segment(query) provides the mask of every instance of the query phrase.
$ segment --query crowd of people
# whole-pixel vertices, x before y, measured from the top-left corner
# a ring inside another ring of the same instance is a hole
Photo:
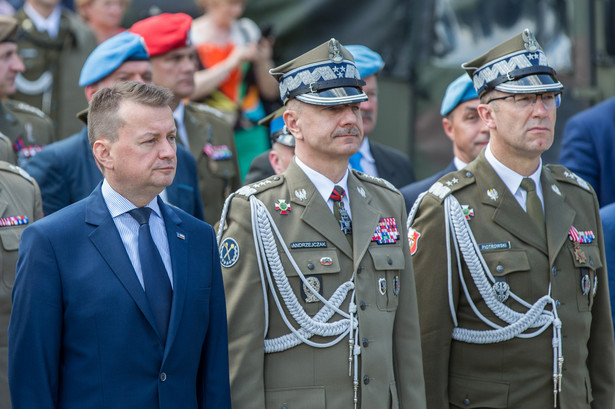
[[[200,0],[204,14],[195,19],[184,13],[163,13],[120,27],[127,0],[78,0],[76,15],[55,0],[26,0],[13,16],[0,16],[0,277],[0,409],[63,408],[519,408],[615,408],[615,343],[611,295],[615,289],[606,267],[615,261],[615,191],[608,181],[613,149],[611,99],[577,115],[567,122],[560,164],[544,164],[540,156],[551,147],[563,88],[534,34],[528,29],[479,55],[471,55],[444,94],[440,110],[443,131],[452,142],[454,155],[448,168],[419,181],[407,156],[377,141],[378,79],[386,65],[381,55],[362,44],[344,45],[333,38],[277,66],[273,60],[274,41],[243,15],[243,0]]]

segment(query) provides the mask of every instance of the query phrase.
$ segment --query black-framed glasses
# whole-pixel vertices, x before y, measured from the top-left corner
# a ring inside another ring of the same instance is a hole
[[[486,102],[488,103],[499,100],[504,100],[509,98],[513,98],[515,105],[521,109],[525,109],[535,106],[539,96],[545,109],[551,109],[558,108],[561,104],[561,92],[546,92],[548,93],[530,94],[512,94],[502,97],[493,98]]]

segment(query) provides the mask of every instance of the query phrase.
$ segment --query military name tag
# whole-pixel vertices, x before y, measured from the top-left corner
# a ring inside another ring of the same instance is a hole
[[[510,249],[511,247],[511,243],[509,242],[498,242],[494,243],[491,243],[479,244],[479,250],[482,251],[491,250]]]
[[[325,241],[311,241],[309,242],[291,242],[290,247],[291,249],[312,248],[326,248],[327,246],[327,242]]]

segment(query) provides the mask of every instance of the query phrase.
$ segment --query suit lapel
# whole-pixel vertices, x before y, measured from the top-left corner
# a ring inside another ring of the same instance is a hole
[[[144,291],[137,277],[126,251],[118,231],[105,203],[101,191],[101,182],[87,199],[86,208],[85,212],[86,216],[85,222],[91,225],[96,226],[89,236],[91,241],[128,293],[133,299],[138,307],[154,330],[158,332],[153,315],[150,308]]]
[[[545,210],[547,240],[549,249],[549,255],[550,265],[553,265],[556,257],[558,255],[568,236],[569,230],[573,223],[576,213],[574,209],[569,206],[565,199],[563,191],[561,191],[551,173],[543,167],[541,179]]]
[[[165,359],[176,336],[183,312],[186,297],[187,285],[188,247],[188,242],[190,238],[185,231],[180,226],[181,220],[158,196],[158,202],[165,225],[169,247],[173,272],[173,295],[172,306],[165,349]]]
[[[493,207],[495,208],[492,218],[494,222],[521,240],[535,247],[547,255],[547,243],[543,242],[537,227],[530,221],[529,217],[523,210],[511,192],[486,160],[482,151],[478,158],[465,168],[484,177],[477,179],[477,183],[481,197],[481,201],[484,205]]]
[[[314,185],[293,160],[290,164],[285,174],[287,179],[290,191],[290,200],[301,208],[301,219],[321,234],[341,251],[352,259],[352,250],[348,241],[340,228],[338,223],[333,214]],[[301,192],[305,191],[305,199],[302,200],[297,197],[296,191]]]
[[[355,221],[352,225],[353,229],[354,265],[355,272],[363,258],[380,219],[381,215],[380,211],[371,205],[372,197],[369,192],[358,178],[351,172],[348,179],[348,186],[352,219]],[[365,194],[365,198],[359,191],[359,190]]]

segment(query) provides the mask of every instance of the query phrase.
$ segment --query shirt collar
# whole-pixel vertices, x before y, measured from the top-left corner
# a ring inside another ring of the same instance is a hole
[[[340,186],[348,193],[348,171],[346,171],[342,179],[337,183],[333,182],[325,176],[318,172],[312,169],[304,163],[295,155],[294,159],[296,163],[314,185],[323,198],[326,203],[328,201],[335,185]]]
[[[491,151],[489,143],[486,150],[485,148],[485,157],[488,163],[492,166],[496,173],[505,184],[511,193],[515,195],[520,187],[521,181],[525,177],[507,167],[496,158]],[[540,198],[542,190],[540,180],[542,165],[542,160],[540,157],[540,162],[537,170],[531,175],[527,177],[531,178],[535,182],[537,194],[538,194]]]
[[[102,184],[101,191],[103,197],[113,219],[114,218],[123,214],[137,207],[131,202],[111,187],[106,179],[104,179]],[[161,217],[160,209],[157,200],[156,196],[146,207],[151,208],[155,214]]]
[[[455,156],[453,161],[455,166],[457,169],[458,170],[465,168],[467,165],[467,163],[466,163],[457,157]]]
[[[47,31],[52,39],[58,36],[62,7],[59,5],[54,9],[48,18],[43,17],[37,10],[28,3],[24,3],[23,9],[26,14],[32,21],[34,25],[39,32],[43,32]]]

